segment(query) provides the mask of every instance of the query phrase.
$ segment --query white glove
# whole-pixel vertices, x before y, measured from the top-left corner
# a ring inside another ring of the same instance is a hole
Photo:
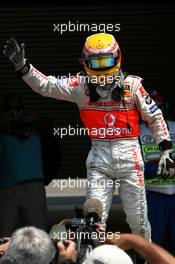
[[[170,150],[167,150],[163,151],[158,165],[158,170],[157,174],[158,176],[163,178],[164,179],[174,179],[175,177],[175,172],[174,163],[170,156],[170,155],[172,152],[172,150],[168,149]]]
[[[23,42],[20,47],[15,39],[16,38],[10,38],[6,43],[6,44],[3,51],[4,55],[8,57],[10,61],[14,64],[15,70],[17,71],[23,68],[25,64],[25,51],[24,49],[25,45]]]

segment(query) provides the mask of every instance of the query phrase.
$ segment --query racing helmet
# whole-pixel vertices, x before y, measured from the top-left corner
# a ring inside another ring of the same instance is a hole
[[[113,78],[106,78],[109,76],[113,76],[111,77],[117,76],[119,72],[121,67],[121,51],[119,46],[113,35],[104,33],[99,33],[91,35],[87,38],[83,49],[82,60],[83,65],[86,73],[89,77],[90,80],[94,79],[95,76],[98,85],[100,77],[103,77],[107,79],[106,83],[108,83],[113,82]]]

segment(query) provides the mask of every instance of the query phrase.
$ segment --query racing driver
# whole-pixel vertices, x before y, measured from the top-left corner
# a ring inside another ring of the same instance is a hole
[[[103,206],[102,222],[98,224],[105,227],[117,179],[120,184],[118,191],[126,216],[126,220],[130,227],[133,233],[140,234],[149,240],[151,237],[150,225],[147,216],[147,207],[145,195],[144,176],[144,165],[138,138],[140,133],[139,126],[139,113],[143,120],[147,122],[161,151],[158,173],[167,178],[174,177],[174,165],[171,158],[172,146],[168,130],[161,111],[142,86],[142,78],[124,73],[121,68],[121,51],[119,46],[113,35],[102,33],[92,35],[87,38],[83,49],[82,58],[84,77],[77,75],[74,80],[67,78],[62,79],[51,76],[46,76],[33,67],[25,57],[24,46],[24,42],[19,46],[14,38],[10,38],[6,43],[4,49],[4,53],[14,65],[16,71],[31,88],[36,92],[44,96],[55,98],[61,100],[66,100],[77,104],[80,111],[80,116],[92,140],[92,146],[86,162],[87,170],[87,198],[96,198],[102,202]],[[106,184],[101,185],[101,181]],[[104,132],[102,137],[101,131]]]

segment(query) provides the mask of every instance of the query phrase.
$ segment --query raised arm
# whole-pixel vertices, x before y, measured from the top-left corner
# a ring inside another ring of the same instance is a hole
[[[10,38],[6,43],[6,44],[3,51],[4,55],[6,55],[13,64],[16,72],[19,76],[21,76],[26,83],[36,92],[42,95],[43,96],[50,97],[58,99],[63,100],[74,102],[76,102],[76,92],[77,92],[75,88],[73,89],[70,84],[70,79],[65,77],[61,79],[62,78],[57,78],[53,76],[46,76],[33,67],[25,58],[25,45],[23,42],[20,46],[15,39],[16,38]]]

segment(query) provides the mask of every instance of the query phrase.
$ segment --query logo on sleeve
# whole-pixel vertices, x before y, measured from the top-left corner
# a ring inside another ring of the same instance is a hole
[[[149,108],[149,109],[151,113],[154,113],[158,108],[159,107],[155,104],[153,105]]]
[[[150,105],[152,102],[152,100],[150,96],[148,94],[147,96],[146,94],[145,99],[146,104]]]
[[[142,96],[143,97],[147,95],[147,93],[143,87],[140,87],[139,89],[140,93]]]

